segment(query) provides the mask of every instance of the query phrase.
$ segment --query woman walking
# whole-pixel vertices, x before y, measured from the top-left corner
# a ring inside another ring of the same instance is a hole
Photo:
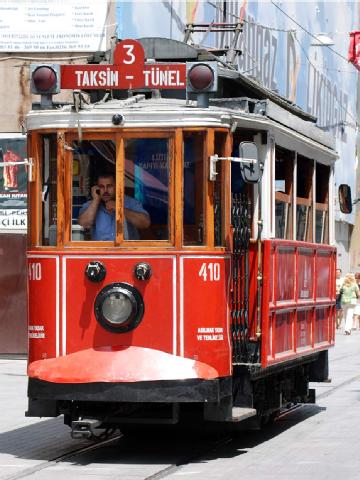
[[[357,306],[356,304],[354,311],[353,325],[353,329],[357,329],[360,330],[360,301],[358,298],[357,302]],[[358,273],[355,273],[355,280],[360,292],[360,272],[356,272]]]
[[[350,273],[345,276],[341,290],[341,303],[345,320],[345,334],[350,335],[352,330],[353,322],[353,316],[355,307],[357,303],[357,299],[360,295],[359,289],[355,280],[355,275]]]

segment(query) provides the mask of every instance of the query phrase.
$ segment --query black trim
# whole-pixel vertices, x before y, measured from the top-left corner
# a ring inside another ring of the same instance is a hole
[[[232,377],[224,377],[212,380],[195,379],[162,381],[157,381],[122,383],[103,382],[78,384],[68,383],[54,383],[32,378],[29,378],[28,387],[28,397],[31,399],[81,401],[112,402],[133,402],[137,403],[154,402],[170,403],[173,402],[179,403],[198,402],[219,402],[221,398],[232,394]]]

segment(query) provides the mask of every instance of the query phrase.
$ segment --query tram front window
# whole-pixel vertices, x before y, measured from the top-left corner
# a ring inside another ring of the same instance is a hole
[[[72,216],[71,241],[83,240],[104,241],[115,241],[115,168],[116,150],[115,143],[111,140],[95,140],[90,139],[80,142],[74,141],[72,145],[73,152],[72,167]],[[100,182],[106,185],[106,192],[100,187]],[[105,207],[109,200],[108,208]],[[112,190],[110,184],[114,185]]]
[[[125,202],[125,219],[127,216],[127,201],[130,207],[129,198],[132,202],[137,201],[147,213],[152,223],[145,229],[139,229],[139,239],[145,240],[169,240],[169,140],[164,138],[127,138],[125,141],[125,175],[124,180]],[[126,228],[124,228],[124,239],[126,236]]]
[[[115,242],[117,237],[116,226],[116,212],[117,204],[123,213],[122,229],[124,241],[133,240],[156,240],[169,238],[168,220],[168,139],[137,138],[124,140],[124,155],[117,155],[115,140],[87,140],[80,142],[73,142],[72,215],[72,241],[83,240]],[[125,165],[116,166],[116,158],[125,158]],[[121,201],[117,201],[116,194],[119,190],[124,193]],[[117,181],[115,172],[124,172],[124,177]]]

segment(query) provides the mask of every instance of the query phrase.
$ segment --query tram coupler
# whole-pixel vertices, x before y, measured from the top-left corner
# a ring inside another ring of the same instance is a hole
[[[74,439],[90,439],[95,433],[95,429],[101,425],[101,421],[94,419],[82,419],[80,420],[72,421],[71,426],[72,431],[71,432],[71,437]]]

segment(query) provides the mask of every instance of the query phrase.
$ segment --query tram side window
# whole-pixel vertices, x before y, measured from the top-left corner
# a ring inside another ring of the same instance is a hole
[[[313,199],[313,191],[312,184],[313,180],[314,164],[313,160],[298,155],[297,160],[296,210],[296,239],[300,241],[312,241],[313,237],[312,205]]]
[[[204,148],[205,134],[202,132],[184,132],[183,145],[184,158],[183,167],[183,241],[184,245],[203,245],[205,240],[204,192]]]
[[[292,239],[293,234],[292,221],[292,206],[293,184],[294,153],[277,146],[276,145],[275,156],[275,238]]]
[[[44,246],[55,246],[57,242],[57,138],[55,134],[42,136],[42,157],[41,176],[42,182],[41,205],[42,228],[41,243]]]
[[[316,166],[316,201],[315,224],[315,241],[318,243],[329,243],[329,189],[330,167],[317,163]]]

